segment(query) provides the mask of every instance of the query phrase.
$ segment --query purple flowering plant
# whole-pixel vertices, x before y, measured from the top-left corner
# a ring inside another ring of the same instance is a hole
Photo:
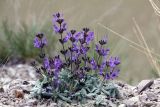
[[[119,57],[115,57],[109,56],[109,48],[106,48],[107,43],[107,39],[101,40],[95,45],[95,49],[90,51],[94,51],[98,57],[89,57],[90,44],[94,39],[94,32],[88,28],[84,28],[80,31],[72,30],[67,30],[67,24],[64,19],[62,13],[55,13],[52,20],[54,32],[58,35],[59,39],[59,43],[60,43],[62,47],[59,55],[52,57],[47,56],[44,49],[47,44],[47,39],[43,33],[39,33],[35,36],[34,41],[34,47],[40,49],[39,57],[41,58],[43,63],[41,67],[37,67],[35,62],[32,63],[32,65],[40,75],[41,77],[39,84],[35,89],[37,89],[37,87],[41,87],[40,91],[33,91],[39,96],[47,98],[52,98],[56,101],[59,99],[63,100],[67,102],[72,102],[72,100],[82,100],[91,97],[96,98],[97,94],[103,93],[111,97],[116,97],[117,90],[111,91],[108,95],[109,88],[106,88],[106,80],[112,80],[118,77],[120,71],[119,67],[120,61]],[[114,90],[111,87],[110,90]]]

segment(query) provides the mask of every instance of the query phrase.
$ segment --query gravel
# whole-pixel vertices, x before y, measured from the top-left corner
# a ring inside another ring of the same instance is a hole
[[[30,91],[34,86],[35,83],[37,79],[37,76],[34,70],[31,66],[23,64],[18,64],[20,65],[9,66],[5,66],[0,68],[0,107],[80,107],[82,106],[80,103],[68,104],[64,102],[60,101],[57,103],[54,102],[50,99],[43,99],[39,100],[35,98],[31,97]],[[120,99],[108,99],[104,96],[105,100],[106,98],[106,103],[112,107],[118,107],[112,103],[113,102],[117,102],[119,103],[119,107],[160,107],[160,78],[158,78],[154,80],[142,80],[138,85],[134,86],[129,85],[121,81],[113,81],[114,84],[118,89],[120,93]],[[94,107],[94,101],[89,99],[85,105],[84,103],[83,107]]]

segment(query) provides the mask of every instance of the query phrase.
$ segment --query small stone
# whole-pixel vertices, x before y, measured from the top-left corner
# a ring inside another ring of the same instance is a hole
[[[148,100],[148,96],[145,94],[141,95],[139,97],[140,102],[146,102]]]
[[[140,93],[148,88],[154,83],[153,80],[143,80],[137,85],[138,91],[138,93]]]
[[[30,83],[27,81],[23,81],[23,85],[28,85]]]
[[[137,104],[138,104],[139,100],[139,97],[137,96],[135,97],[133,97],[129,99],[127,99],[123,101],[127,106],[127,107],[130,106],[128,107],[132,106],[130,107],[134,106],[133,107]]]
[[[3,87],[0,87],[0,93],[4,92],[4,91]]]
[[[15,97],[18,98],[22,98],[23,99],[24,98],[24,94],[22,90],[15,90]]]
[[[53,107],[58,107],[56,103],[52,103],[48,106]]]
[[[160,107],[160,102],[158,102],[156,106],[156,107]]]
[[[27,102],[28,104],[28,105],[32,106],[36,106],[38,103],[36,99],[31,99]]]
[[[121,104],[117,107],[127,107],[126,104]]]
[[[158,98],[154,93],[150,92],[149,92],[147,93],[146,93],[149,100],[152,101],[157,101],[158,99]]]

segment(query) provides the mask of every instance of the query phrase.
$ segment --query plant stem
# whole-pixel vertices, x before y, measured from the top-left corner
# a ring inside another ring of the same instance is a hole
[[[85,57],[85,67],[87,64],[87,60],[86,62],[87,57],[86,53],[87,54],[86,52]]]
[[[72,50],[71,52],[71,73],[72,71]]]
[[[63,43],[61,43],[63,48],[63,51],[65,51],[65,48]],[[65,53],[64,55],[66,63],[67,61],[67,59]],[[61,41],[63,38],[62,33],[60,33],[61,37]],[[61,23],[60,25],[60,30],[61,28]]]

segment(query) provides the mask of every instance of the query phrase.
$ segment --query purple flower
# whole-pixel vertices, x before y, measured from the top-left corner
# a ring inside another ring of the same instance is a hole
[[[113,68],[120,64],[120,62],[119,57],[110,57],[109,61],[107,61],[107,66],[111,66],[109,67]]]
[[[110,50],[108,48],[106,49],[103,48],[98,45],[97,44],[95,49],[97,53],[101,56],[105,56],[108,55]]]
[[[72,51],[74,51],[78,52],[79,49],[77,45],[75,44],[73,44],[72,47]]]
[[[89,47],[85,47],[82,45],[80,50],[81,54],[86,54],[89,49]]]
[[[75,43],[76,41],[77,43],[81,34],[81,32],[77,32],[73,34],[72,33],[71,39],[70,37],[71,42]]]
[[[47,39],[45,37],[41,38],[40,38],[36,36],[34,40],[34,47],[39,48],[43,48],[47,43]]]
[[[110,77],[109,73],[106,73],[105,78],[107,80],[111,79],[110,78]]]
[[[86,43],[88,45],[94,38],[94,32],[88,30],[90,29],[87,28],[83,28],[83,31],[80,33],[79,38],[80,43],[82,44]]]
[[[67,23],[65,22],[64,21],[61,25],[61,30],[66,31],[67,29]]]
[[[67,24],[64,20],[62,14],[58,13],[57,13],[53,15],[52,23],[53,25],[53,29],[55,32],[56,33],[61,33],[61,34],[65,31],[67,30]]]
[[[81,32],[77,32],[72,36],[75,38],[75,39],[77,43],[81,34]]]
[[[112,57],[111,56],[108,62],[109,66],[112,68],[114,68],[116,66],[115,63],[115,59]]]
[[[89,44],[94,38],[94,32],[88,32],[88,34],[86,38],[86,44]]]
[[[100,49],[99,45],[96,45],[95,51],[98,53],[99,53]]]
[[[115,69],[114,71],[113,69],[113,73],[112,71],[110,76],[112,80],[113,79],[117,77],[118,77],[120,70],[119,69]]]
[[[58,11],[57,13],[53,14],[54,19],[53,20],[53,21],[57,21],[61,15]]]
[[[56,70],[57,70],[61,69],[62,63],[61,58],[60,60],[59,56],[56,56],[54,60],[54,66]]]
[[[58,12],[54,14],[53,13],[53,17],[52,21],[53,23],[57,22],[60,23],[61,22],[62,23],[64,21],[63,16],[64,15]]]
[[[103,45],[107,44],[107,38],[105,37],[104,39],[99,41],[100,46],[101,45]]]
[[[76,61],[77,57],[77,55],[72,55],[72,57],[71,61]]]
[[[90,62],[91,65],[93,70],[96,70],[97,69],[97,65],[95,60],[94,59],[93,57]]]
[[[51,69],[55,69],[53,70],[57,71],[61,70],[62,66],[62,60],[58,57],[60,56],[56,56],[52,59],[50,59],[50,65]]]
[[[45,69],[50,70],[50,63],[48,58],[46,58],[48,57],[44,58],[43,65]]]
[[[59,33],[60,29],[60,27],[58,25],[54,24],[53,27],[53,31],[54,29],[55,33]]]
[[[72,47],[69,47],[69,49],[71,52],[75,52],[78,53],[79,49],[78,45],[74,43],[73,42]]]
[[[72,34],[68,32],[66,36],[63,38],[63,42],[65,43],[66,42],[70,39],[71,35]]]
[[[112,80],[116,78],[117,77],[118,77],[120,70],[118,69],[116,69],[112,71],[111,72],[106,74],[105,79],[110,80],[108,79],[112,79]]]
[[[72,43],[78,42],[79,38],[81,34],[81,32],[77,32],[74,30],[72,30],[66,34],[69,36]]]
[[[108,55],[110,50],[108,49],[101,49],[100,51],[100,55],[104,56]]]
[[[104,70],[106,66],[106,62],[102,62],[102,64],[100,66],[99,70],[99,74],[102,75]]]
[[[120,60],[119,57],[115,57],[114,65],[115,63],[115,65],[119,65],[120,64]]]

